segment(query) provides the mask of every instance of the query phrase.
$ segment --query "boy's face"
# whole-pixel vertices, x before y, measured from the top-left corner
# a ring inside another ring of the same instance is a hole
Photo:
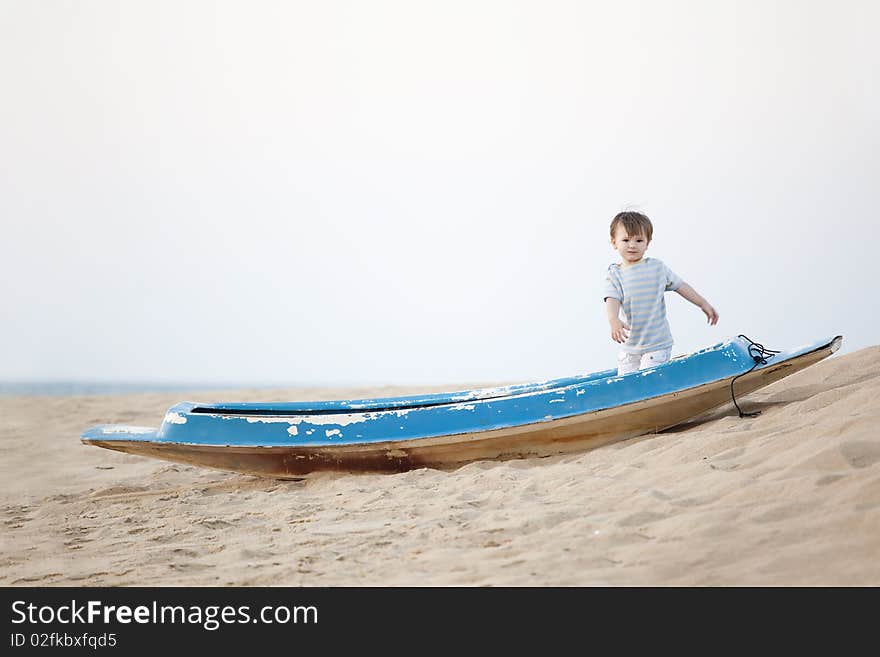
[[[623,260],[624,264],[633,264],[641,260],[649,244],[649,240],[642,234],[630,236],[627,232],[623,225],[618,225],[616,229],[615,234],[611,241],[612,245],[619,254]]]

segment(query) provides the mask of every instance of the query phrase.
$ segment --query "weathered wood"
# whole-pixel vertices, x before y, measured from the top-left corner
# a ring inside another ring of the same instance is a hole
[[[500,460],[546,456],[589,450],[610,443],[672,427],[731,401],[730,388],[732,376],[711,383],[658,397],[567,418],[494,430],[409,440],[397,440],[377,443],[333,446],[288,446],[280,447],[220,446],[121,440],[84,439],[83,442],[104,448],[176,462],[281,479],[302,477],[311,473],[325,471],[396,472],[423,467],[451,469],[476,460]],[[836,344],[740,376],[735,383],[735,391],[738,398],[824,359],[836,349]]]

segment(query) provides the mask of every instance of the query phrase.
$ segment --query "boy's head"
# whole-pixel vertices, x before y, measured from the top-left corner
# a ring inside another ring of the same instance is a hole
[[[612,220],[610,227],[611,244],[619,253],[625,263],[632,264],[641,260],[652,238],[653,229],[652,224],[647,216],[638,212],[630,211],[617,213]]]

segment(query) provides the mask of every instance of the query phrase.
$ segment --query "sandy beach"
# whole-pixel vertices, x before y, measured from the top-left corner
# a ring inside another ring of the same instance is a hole
[[[709,585],[812,585],[877,586],[880,576],[880,345],[849,354],[835,356],[741,400],[745,410],[762,410],[758,417],[740,419],[730,404],[687,425],[573,455],[516,461],[474,463],[451,472],[422,469],[399,474],[325,474],[298,481],[270,480],[162,462],[81,445],[80,431],[105,422],[158,427],[166,409],[181,400],[214,401],[217,391],[69,397],[0,397],[0,491],[3,522],[0,585],[9,586],[288,586]],[[428,388],[244,390],[223,392],[223,399],[249,401],[367,397],[467,387],[453,384]]]

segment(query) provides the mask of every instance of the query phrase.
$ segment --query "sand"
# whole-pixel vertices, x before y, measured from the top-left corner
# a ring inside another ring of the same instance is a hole
[[[0,554],[0,585],[7,586],[325,586],[462,586],[807,585],[877,586],[880,574],[880,346],[825,360],[741,400],[743,408],[763,410],[757,418],[740,419],[730,405],[686,426],[573,455],[503,462],[476,462],[451,472],[421,469],[399,474],[324,474],[299,481],[278,481],[173,464],[82,445],[78,436],[86,427],[107,422],[157,427],[167,408],[181,400],[216,401],[217,393],[0,398],[0,498],[3,525]],[[428,388],[300,389],[279,391],[231,390],[222,399],[250,400],[346,398],[418,392]],[[448,384],[432,390],[468,387]]]

